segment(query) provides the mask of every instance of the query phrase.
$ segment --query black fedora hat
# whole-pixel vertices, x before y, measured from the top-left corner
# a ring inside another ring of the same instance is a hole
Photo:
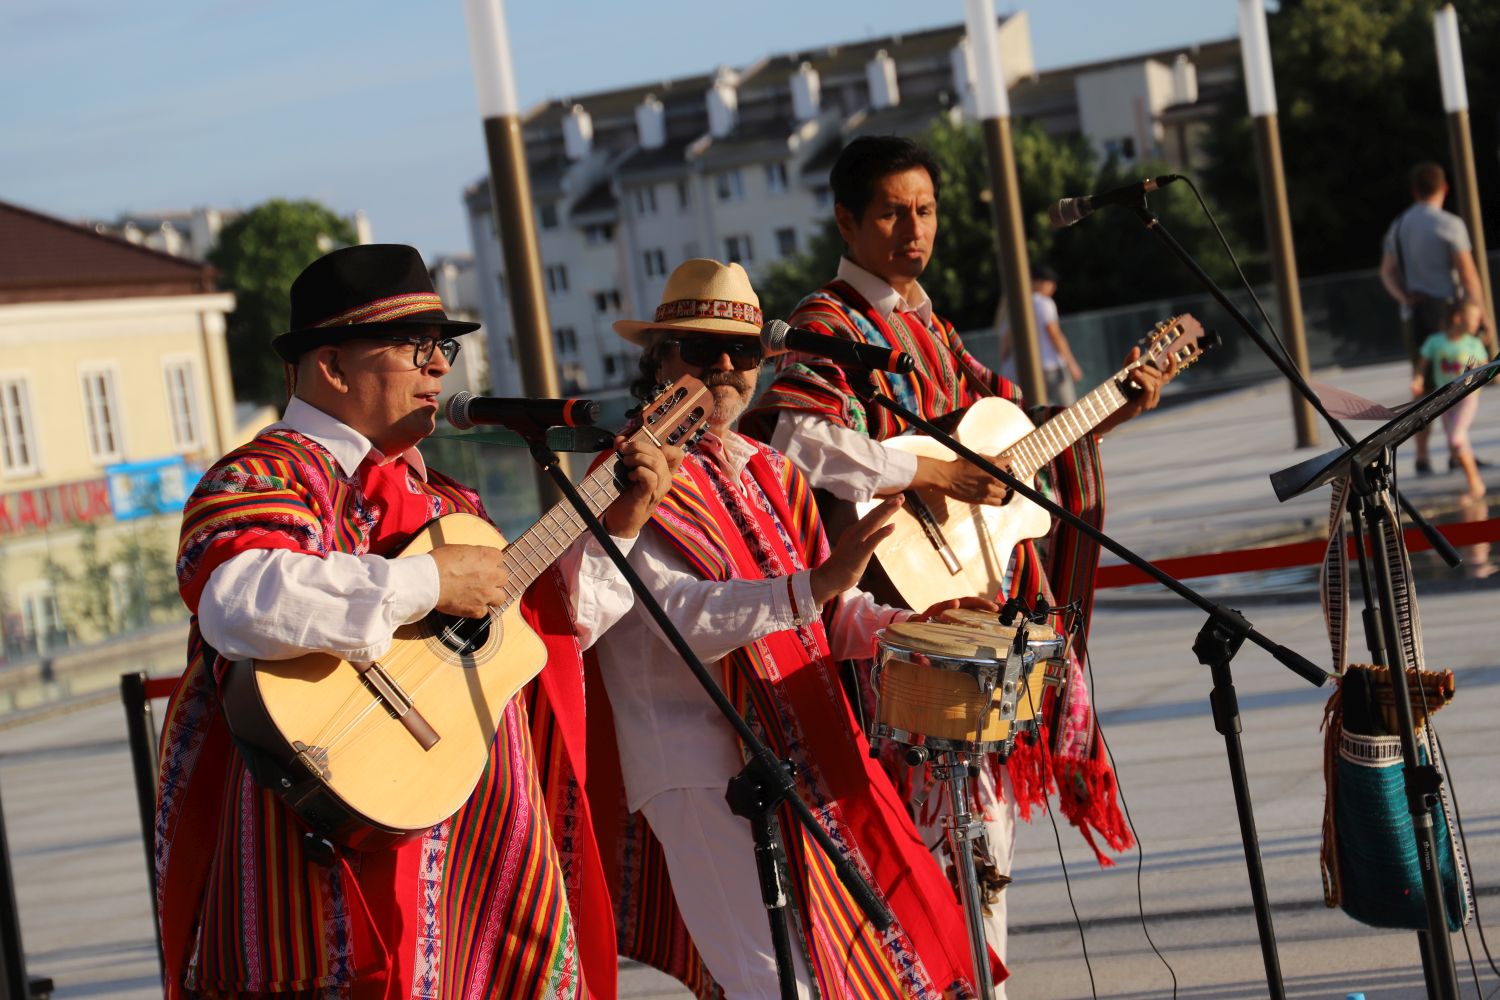
[[[291,329],[273,338],[272,347],[282,359],[292,364],[307,349],[379,331],[416,327],[441,327],[445,336],[456,336],[476,330],[481,324],[448,319],[419,252],[411,246],[396,244],[366,244],[338,249],[309,264],[293,282],[290,289]]]

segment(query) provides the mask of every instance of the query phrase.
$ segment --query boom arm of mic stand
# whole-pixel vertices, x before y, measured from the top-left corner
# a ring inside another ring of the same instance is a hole
[[[1110,551],[1208,614],[1225,621],[1245,621],[1241,616],[1209,600],[1080,518],[1066,510],[1038,491],[959,442],[939,427],[874,389],[868,379],[850,378],[850,385],[866,404],[874,403],[916,426],[969,462],[993,476],[1016,493],[1031,501]],[[1270,640],[1245,622],[1243,629],[1245,637],[1269,653],[1279,662],[1315,686],[1322,686],[1332,676],[1293,650]]]
[[[794,780],[730,702],[617,547],[597,516],[592,513],[572,482],[560,467],[557,455],[540,439],[533,437],[528,442],[533,458],[548,474],[630,586],[635,596],[750,751],[750,764],[768,792],[788,805],[792,814],[819,845],[835,868],[839,878],[866,917],[877,930],[884,931],[893,923],[892,915],[857,869],[842,854],[796,791]]]
[[[1238,309],[1214,280],[1181,245],[1163,225],[1147,204],[1143,195],[1135,212],[1143,223],[1194,275],[1198,281],[1251,339],[1259,349],[1319,414],[1346,448],[1352,446],[1356,440],[1342,422],[1330,414],[1321,400],[1292,363],[1270,345],[1253,323]],[[1404,496],[1393,490],[1402,509],[1450,568],[1455,568],[1463,562],[1457,551]]]

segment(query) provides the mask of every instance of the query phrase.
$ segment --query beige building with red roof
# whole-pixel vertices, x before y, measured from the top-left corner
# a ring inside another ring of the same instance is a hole
[[[225,315],[234,308],[233,295],[216,291],[211,268],[0,201],[0,632],[5,660],[13,661],[185,618],[176,597],[172,564],[182,501],[204,466],[240,440],[225,339]]]

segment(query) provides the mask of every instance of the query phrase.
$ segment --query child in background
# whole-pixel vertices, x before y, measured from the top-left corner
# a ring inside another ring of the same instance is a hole
[[[1462,300],[1448,312],[1445,331],[1431,334],[1421,346],[1420,355],[1427,366],[1429,391],[1451,383],[1469,369],[1487,362],[1489,355],[1483,343],[1475,334],[1483,313],[1475,303]],[[1478,502],[1485,494],[1485,485],[1480,476],[1468,434],[1477,412],[1478,391],[1467,395],[1443,414],[1443,423],[1449,446],[1450,455],[1463,470],[1467,479],[1466,499]],[[1413,374],[1413,392],[1417,391],[1423,373],[1419,370]]]
[[[1481,311],[1473,303],[1459,303],[1449,311],[1446,331],[1430,335],[1421,347],[1421,358],[1428,371],[1428,388],[1436,388],[1454,381],[1468,368],[1488,361],[1488,351],[1474,332],[1480,321]],[[1463,522],[1484,521],[1488,515],[1484,483],[1479,474],[1477,461],[1469,443],[1468,432],[1477,412],[1478,391],[1470,393],[1443,414],[1443,422],[1450,449],[1450,469],[1456,465],[1464,470],[1467,482],[1466,492],[1460,497],[1459,520]],[[1485,579],[1500,570],[1490,559],[1490,543],[1484,542],[1462,548],[1465,574],[1472,579]],[[1421,376],[1420,372],[1413,375],[1413,393],[1417,391]]]

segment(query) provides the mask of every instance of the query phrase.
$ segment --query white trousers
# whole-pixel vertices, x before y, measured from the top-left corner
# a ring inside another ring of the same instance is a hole
[[[761,896],[750,823],[730,811],[722,789],[670,789],[653,796],[640,809],[663,848],[676,902],[690,934],[710,973],[731,1000],[780,1000],[778,978],[767,914]],[[809,998],[812,993],[798,929],[786,910],[800,997]]]
[[[990,854],[1002,874],[1010,875],[1014,859],[1016,823],[1018,812],[1008,773],[1004,768],[1004,801],[998,795],[992,767],[985,762],[977,782],[977,813],[982,816]],[[932,823],[917,822],[918,830],[932,851],[940,866],[946,870],[951,860],[942,819],[953,815],[947,783],[934,785],[931,794],[933,798],[920,813],[935,814]],[[1007,958],[1007,891],[1001,892],[984,921],[984,928],[989,945],[1004,962]],[[994,1000],[1005,1000],[1004,982],[995,985]]]

